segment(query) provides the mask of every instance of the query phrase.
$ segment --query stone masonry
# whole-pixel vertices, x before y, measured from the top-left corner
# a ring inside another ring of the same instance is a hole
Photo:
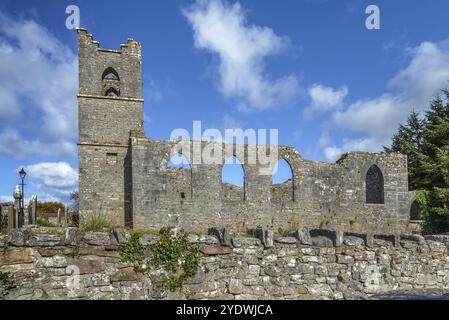
[[[223,246],[217,237],[210,235],[206,236],[190,235],[189,240],[201,244],[201,262],[196,275],[175,292],[164,292],[152,285],[160,274],[160,270],[153,270],[146,274],[136,273],[130,264],[120,262],[117,246],[128,238],[127,231],[119,229],[112,233],[82,233],[76,229],[41,229],[13,229],[9,235],[0,236],[0,272],[8,274],[8,281],[0,291],[8,299],[237,299],[364,299],[398,290],[440,289],[444,293],[449,291],[449,236],[390,235],[345,233],[328,230],[298,230],[287,232],[287,237],[276,236],[270,230],[254,230],[255,237],[243,236],[233,236],[227,246]],[[139,240],[148,243],[156,240],[157,236],[145,235]],[[74,270],[80,271],[78,280],[73,278]]]
[[[243,189],[221,183],[222,164],[195,164],[190,155],[195,148],[205,149],[212,143],[203,141],[186,141],[188,152],[183,154],[192,166],[188,169],[174,169],[166,167],[171,157],[180,152],[177,141],[158,141],[147,137],[143,131],[143,106],[140,44],[131,39],[118,50],[102,49],[86,30],[80,29],[78,33],[79,43],[79,160],[80,208],[81,221],[92,215],[107,215],[116,224],[141,229],[159,229],[164,226],[179,226],[193,232],[206,232],[208,225],[219,225],[239,233],[250,227],[259,227],[287,230],[295,227],[328,228],[361,232],[419,232],[419,216],[416,212],[415,193],[408,190],[407,162],[405,155],[397,154],[355,152],[344,155],[335,163],[329,164],[309,161],[302,158],[298,151],[288,146],[279,146],[277,158],[286,160],[291,168],[293,178],[282,185],[272,186],[271,175],[260,175],[261,165],[247,163],[248,154],[263,147],[271,151],[275,146],[261,146],[220,144],[223,159],[233,156],[237,157],[243,165],[245,175]]]

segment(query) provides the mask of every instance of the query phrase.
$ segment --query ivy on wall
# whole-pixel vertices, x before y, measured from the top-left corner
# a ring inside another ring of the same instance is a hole
[[[119,248],[120,257],[122,262],[131,262],[134,266],[134,271],[142,273],[148,273],[152,268],[164,270],[163,275],[156,285],[168,290],[173,291],[177,288],[182,286],[187,279],[195,275],[200,261],[199,246],[190,242],[187,238],[187,234],[183,230],[179,230],[167,227],[160,230],[159,234],[160,238],[154,243],[146,245],[140,241],[140,234],[136,233],[131,235],[131,238]]]

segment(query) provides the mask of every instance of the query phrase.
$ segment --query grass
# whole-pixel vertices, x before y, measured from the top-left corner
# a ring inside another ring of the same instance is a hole
[[[132,235],[138,235],[136,236],[140,237],[144,235],[159,235],[160,231],[158,230],[152,230],[138,229],[134,229],[130,231],[131,236]]]
[[[101,214],[95,214],[87,216],[85,219],[84,218],[80,226],[80,229],[85,232],[97,232],[110,231],[113,229],[114,225],[110,219],[110,218],[105,215]]]

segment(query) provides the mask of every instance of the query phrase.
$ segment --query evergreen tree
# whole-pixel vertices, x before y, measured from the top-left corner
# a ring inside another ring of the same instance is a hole
[[[430,232],[444,232],[449,231],[449,91],[444,90],[445,100],[439,97],[432,102],[431,108],[426,114],[426,123],[421,153],[417,170],[418,183],[421,189],[427,190],[428,216],[427,226]]]
[[[411,190],[417,190],[418,200],[425,218],[424,232],[432,233],[449,232],[449,90],[443,90],[443,97],[437,97],[431,104],[430,110],[425,113],[425,119],[420,119],[418,114],[413,111],[410,115],[406,125],[401,125],[398,131],[394,136],[391,148],[384,148],[388,152],[400,152],[408,156],[409,174],[409,182]]]
[[[400,125],[398,132],[393,136],[391,148],[384,147],[386,152],[399,152],[408,156],[409,182],[409,186],[411,190],[415,190],[419,188],[417,176],[417,169],[419,161],[420,152],[423,141],[423,138],[425,126],[425,120],[419,118],[418,112],[412,111],[407,120],[406,125]]]

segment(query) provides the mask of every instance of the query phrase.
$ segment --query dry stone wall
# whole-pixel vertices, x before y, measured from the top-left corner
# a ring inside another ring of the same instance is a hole
[[[197,274],[175,292],[164,292],[152,284],[160,274],[160,270],[154,270],[147,274],[136,273],[131,265],[120,261],[118,248],[129,236],[126,230],[117,229],[112,233],[82,233],[74,228],[50,230],[44,229],[12,230],[10,234],[0,237],[0,272],[7,275],[8,280],[0,290],[7,299],[362,299],[400,289],[437,289],[449,291],[449,236],[388,235],[352,234],[329,230],[298,230],[287,232],[288,237],[277,237],[272,231],[260,229],[249,230],[253,236],[239,236],[229,237],[224,229],[211,229],[208,236],[189,235],[189,241],[201,243],[201,261]],[[140,241],[148,243],[156,240],[158,236],[144,235]],[[79,281],[74,281],[73,270],[79,270]]]

